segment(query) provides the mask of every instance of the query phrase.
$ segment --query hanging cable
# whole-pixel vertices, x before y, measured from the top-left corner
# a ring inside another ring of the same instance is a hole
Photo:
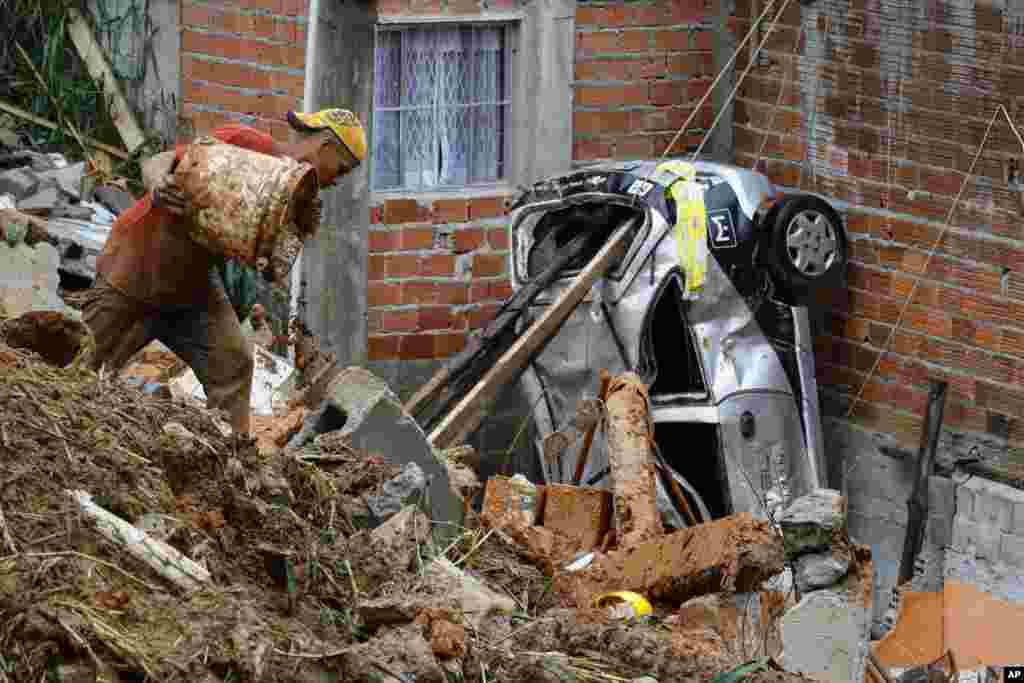
[[[999,104],[989,121],[982,140],[968,170],[964,177],[953,203],[948,212],[942,228],[933,243],[917,275],[922,276],[926,273],[932,259],[949,229],[955,212],[978,161],[986,147],[992,128],[1001,112],[1024,151],[1024,139],[1003,104]],[[902,306],[898,317],[887,339],[855,396],[846,414],[846,419],[852,418],[867,386],[873,378],[883,358],[888,352],[903,322],[907,312],[915,297],[921,280],[917,278],[913,280],[911,289]],[[844,480],[853,472],[861,458],[857,456],[847,467],[844,474]]]

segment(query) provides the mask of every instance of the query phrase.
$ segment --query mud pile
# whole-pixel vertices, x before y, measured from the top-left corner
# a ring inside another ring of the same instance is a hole
[[[0,340],[0,681],[79,680],[229,681],[465,681],[625,680],[648,675],[663,680],[709,679],[755,655],[729,646],[713,628],[672,625],[668,612],[640,621],[613,620],[607,612],[560,608],[549,578],[504,533],[479,526],[472,514],[458,539],[442,548],[432,541],[429,520],[410,506],[375,529],[361,516],[366,501],[401,469],[355,450],[330,434],[318,436],[314,455],[258,448],[255,440],[233,438],[222,415],[147,394],[116,379],[87,371],[78,359],[58,368],[28,348],[15,348]],[[196,590],[183,590],[127,550],[130,540],[103,535],[68,492],[88,492],[95,504],[183,554],[208,572],[209,580]],[[790,674],[767,670],[747,680],[792,679]]]

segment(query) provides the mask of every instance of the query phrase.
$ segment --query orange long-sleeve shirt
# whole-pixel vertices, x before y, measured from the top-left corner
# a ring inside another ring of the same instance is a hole
[[[153,206],[151,194],[147,193],[135,205],[119,216],[97,262],[97,272],[113,286],[127,295],[155,306],[187,306],[204,302],[209,294],[211,268],[216,264],[216,257],[187,237],[187,227],[174,224],[182,220],[166,210]],[[270,135],[248,126],[228,125],[213,131],[212,135],[223,142],[266,154],[277,154],[277,145]],[[177,154],[179,160],[187,147],[179,144]]]

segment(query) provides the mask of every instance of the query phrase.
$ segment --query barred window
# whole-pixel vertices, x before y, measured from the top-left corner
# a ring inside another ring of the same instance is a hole
[[[511,56],[508,24],[446,24],[380,28],[377,35],[372,164],[374,190],[383,191],[401,190],[424,191],[495,183],[505,178],[507,165]]]

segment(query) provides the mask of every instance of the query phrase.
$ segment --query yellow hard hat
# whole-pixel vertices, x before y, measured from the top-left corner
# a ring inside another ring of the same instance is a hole
[[[312,113],[305,114],[292,111],[288,113],[288,120],[292,127],[301,132],[331,130],[352,154],[357,161],[361,162],[365,160],[368,148],[365,130],[357,116],[349,110],[337,108],[331,108]]]

